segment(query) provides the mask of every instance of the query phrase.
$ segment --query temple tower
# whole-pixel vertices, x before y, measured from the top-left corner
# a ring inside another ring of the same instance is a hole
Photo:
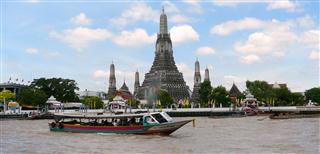
[[[210,83],[210,80],[209,71],[207,67],[205,70],[205,76],[204,81],[209,81]]]
[[[115,95],[116,91],[116,84],[115,71],[115,67],[112,61],[112,64],[110,66],[109,83],[108,91],[107,96],[108,97],[113,97]]]
[[[200,98],[199,91],[201,84],[200,66],[199,62],[200,61],[196,60],[195,65],[194,83],[193,91],[192,93],[191,100],[191,104],[192,102],[195,106],[195,104],[200,103]]]
[[[168,30],[167,21],[167,17],[163,8],[160,17],[160,33],[157,34],[157,38],[155,48],[156,48],[155,52],[155,56],[152,67],[149,72],[145,74],[145,78],[139,91],[139,99],[149,99],[150,101],[154,101],[156,91],[160,90],[164,90],[168,92],[173,98],[176,101],[189,98],[188,85],[187,87],[186,83],[183,78],[183,74],[179,72],[175,64],[172,47],[172,42]]]
[[[134,97],[137,97],[137,94],[139,90],[140,85],[139,78],[139,74],[138,69],[135,73],[135,77],[134,88]]]

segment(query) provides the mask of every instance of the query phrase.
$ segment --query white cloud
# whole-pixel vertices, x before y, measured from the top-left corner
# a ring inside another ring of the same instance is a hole
[[[182,15],[172,15],[174,16],[169,16],[169,21],[173,23],[187,23],[191,21],[190,18],[187,17]]]
[[[264,27],[266,23],[261,20],[254,18],[246,17],[246,18],[239,20],[234,20],[228,21],[224,23],[217,25],[212,28],[211,27],[210,33],[213,34],[224,35],[228,35],[233,32],[235,31],[253,29],[259,29]]]
[[[90,25],[92,21],[91,19],[87,18],[86,14],[84,13],[80,13],[80,14],[76,16],[71,18],[70,21],[75,24],[78,25]]]
[[[114,36],[114,38],[112,39],[114,43],[120,46],[129,47],[134,47],[141,46],[147,44],[155,43],[156,38],[156,34],[151,35],[149,36],[145,30],[140,28],[139,28],[132,31],[122,31],[120,35],[118,36]]]
[[[236,41],[234,44],[234,50],[240,53],[247,55],[251,54],[258,55],[268,55],[276,57],[282,57],[286,56],[287,51],[290,51],[290,48],[298,44],[304,47],[308,47],[315,51],[319,46],[319,40],[320,36],[319,30],[314,29],[303,32],[299,35],[299,30],[312,27],[314,26],[314,20],[310,16],[306,15],[306,16],[298,18],[294,20],[280,21],[274,19],[270,20],[262,20],[254,18],[245,18],[241,20],[231,20],[215,26],[211,29],[211,33],[221,35],[228,35],[235,31],[246,30],[256,30],[249,35],[247,40],[243,41]],[[244,57],[240,58],[243,63]]]
[[[200,4],[200,0],[184,0],[182,1],[190,5],[191,7],[190,11],[192,12],[199,13],[203,13],[203,9]]]
[[[180,11],[172,2],[168,1],[163,1],[162,4],[163,7],[164,5],[165,12],[168,13],[179,13]]]
[[[275,0],[273,1],[267,2],[270,4],[267,6],[267,10],[283,9],[284,9],[291,12],[294,11],[296,11],[298,8],[298,4],[288,0],[278,0],[280,1]]]
[[[195,53],[196,53],[197,56],[203,56],[215,54],[215,49],[214,49],[210,47],[201,47],[197,49]]]
[[[183,25],[179,26],[173,26],[170,30],[170,34],[173,42],[176,43],[180,43],[192,41],[195,41],[199,40],[199,34],[189,25]]]
[[[238,5],[239,3],[243,3],[244,2],[232,0],[233,1],[225,1],[217,0],[213,0],[212,3],[217,6],[226,7],[234,7]]]
[[[40,51],[36,48],[28,48],[24,51],[26,51],[26,53],[31,54],[35,54],[39,52]]]
[[[260,57],[256,55],[251,54],[251,55],[241,57],[240,60],[241,63],[250,64],[256,62],[260,60]]]
[[[96,78],[107,78],[109,76],[109,72],[107,71],[101,70],[97,70],[93,73],[93,77]]]
[[[144,3],[136,3],[133,5],[128,9],[127,9],[123,12],[122,13],[120,17],[111,19],[110,21],[111,23],[116,25],[123,26],[128,25],[126,24],[131,23],[139,21],[149,21],[158,22],[159,14],[159,12],[155,10],[151,9],[153,8]]]
[[[281,9],[289,11],[287,12],[292,12],[296,11],[300,9],[300,4],[299,6],[298,2],[293,2],[289,0],[266,0],[254,1],[250,1],[244,0],[246,1],[240,0],[224,0],[226,1],[220,0],[214,0],[212,1],[213,5],[223,7],[235,7],[240,4],[253,3],[266,3],[267,5],[267,10],[272,10]]]
[[[83,49],[87,47],[92,43],[98,41],[102,41],[112,37],[112,33],[105,29],[93,29],[81,27],[76,27],[78,28],[64,30],[64,31],[60,33],[58,32],[53,31],[49,33],[49,36],[56,38],[67,44],[78,51],[82,51]]]
[[[314,30],[310,30],[303,32],[300,38],[300,41],[303,43],[305,43],[313,48],[319,48],[320,46],[319,37],[320,39],[320,30],[312,29]]]
[[[288,48],[292,45],[297,41],[299,37],[293,29],[296,22],[290,21],[283,21],[283,22],[275,20],[267,21],[263,21],[258,19],[252,18],[244,18],[246,19],[235,21],[229,21],[214,27],[213,29],[214,33],[225,35],[229,34],[234,31],[248,29],[258,29],[260,30],[249,35],[248,39],[245,41],[239,41],[235,42],[234,47],[235,51],[246,54],[267,55],[271,55],[277,57],[283,57]]]
[[[320,51],[315,51],[315,50],[311,52],[310,53],[309,58],[312,60],[320,60]]]
[[[305,17],[301,17],[297,19],[297,21],[298,25],[305,28],[309,28],[314,26],[315,24],[314,19],[308,15],[303,16]]]

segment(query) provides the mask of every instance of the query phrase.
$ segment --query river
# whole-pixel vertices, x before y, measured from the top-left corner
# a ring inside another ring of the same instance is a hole
[[[319,118],[292,119],[284,120],[271,120],[267,117],[261,116],[253,116],[255,117],[215,119],[211,119],[206,117],[195,117],[196,121],[196,127],[192,128],[192,123],[186,125],[169,136],[139,135],[99,134],[88,134],[74,133],[52,132],[48,131],[48,123],[52,120],[12,120],[0,121],[1,125],[1,154],[11,154],[27,153],[34,154],[93,153],[99,154],[106,153],[319,153],[320,146],[319,135]],[[178,120],[191,118],[174,118]]]

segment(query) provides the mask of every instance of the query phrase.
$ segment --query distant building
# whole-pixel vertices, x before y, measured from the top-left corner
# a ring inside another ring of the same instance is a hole
[[[125,82],[124,82],[121,88],[117,91],[115,95],[118,96],[120,96],[125,100],[133,99],[133,95],[132,94],[129,90],[129,89],[126,84]]]
[[[287,88],[287,84],[285,83],[279,83],[275,82],[274,84],[270,84],[268,85],[274,89]]]
[[[5,90],[9,90],[14,93],[17,94],[20,92],[23,87],[26,87],[26,85],[15,83],[7,82],[9,83],[1,83],[0,86],[0,91]]]
[[[80,91],[76,93],[78,94],[80,99],[81,99],[87,96],[95,96],[99,97],[104,100],[107,99],[107,94],[105,92],[101,91],[91,91],[86,89],[85,91]]]
[[[230,90],[229,91],[229,96],[231,100],[234,105],[232,106],[236,107],[240,102],[239,97],[241,94],[241,93],[237,86],[233,83],[233,84]]]

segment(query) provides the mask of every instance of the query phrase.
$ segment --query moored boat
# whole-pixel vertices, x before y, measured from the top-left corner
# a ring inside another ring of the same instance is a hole
[[[120,115],[55,115],[55,121],[49,124],[50,131],[70,132],[81,133],[107,133],[130,134],[150,134],[169,135],[184,125],[195,120],[174,121],[169,115],[164,112],[157,112],[153,113],[136,114]]]

